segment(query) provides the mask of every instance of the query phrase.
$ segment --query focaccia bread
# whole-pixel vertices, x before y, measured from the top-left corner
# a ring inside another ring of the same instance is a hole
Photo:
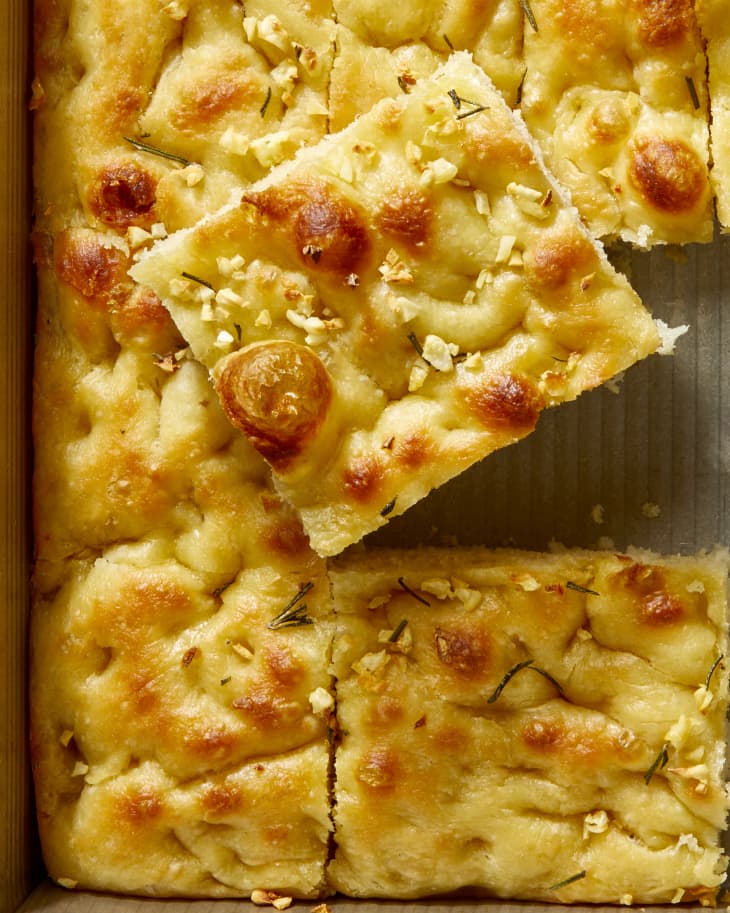
[[[541,901],[626,904],[694,902],[713,903],[727,864],[718,838],[726,820],[725,759],[727,553],[669,559],[649,554],[566,551],[551,555],[459,549],[354,553],[335,560],[329,569],[337,618],[333,665],[337,683],[338,744],[335,766],[335,856],[327,871],[332,886],[347,895],[409,898],[460,891]]]
[[[301,897],[319,896],[324,890],[329,836],[329,718],[334,703],[327,669],[331,636],[329,587],[321,569],[311,568],[309,579],[270,567],[240,571],[227,586],[211,587],[212,573],[181,563],[169,536],[109,547],[100,555],[74,561],[58,591],[37,599],[33,627],[32,744],[39,826],[49,875],[67,887],[170,896],[246,896],[258,889],[274,888]]]
[[[127,276],[136,247],[194,220],[269,167],[220,143],[232,124],[249,124],[252,140],[295,122],[319,138],[326,122],[314,99],[325,82],[330,38],[307,18],[317,5],[288,3],[280,12],[303,70],[287,102],[275,90],[262,116],[273,68],[261,47],[263,27],[247,21],[237,2],[41,2],[36,4],[35,157],[36,213],[34,240],[39,290],[33,407],[35,556],[30,688],[31,738],[39,824],[48,871],[60,884],[126,892],[240,896],[268,886],[311,897],[321,892],[330,831],[328,769],[328,594],[323,564],[309,549],[299,519],[273,490],[267,465],[225,418],[204,367],[195,361],[159,299]],[[316,617],[318,625],[267,627],[309,581],[317,586],[292,606],[293,621]],[[250,2],[250,16],[267,17]]]
[[[461,53],[398,99],[385,99],[343,131],[304,151],[245,192],[239,202],[152,247],[130,273],[162,298],[196,357],[211,370],[226,414],[271,463],[279,491],[299,512],[313,548],[322,555],[336,554],[490,452],[532,432],[542,408],[576,398],[659,347],[656,326],[625,279],[613,269],[542,166],[524,128],[467,53]]]
[[[697,15],[705,40],[711,103],[710,120],[712,169],[711,176],[715,196],[717,216],[723,230],[730,229],[730,21],[725,4],[720,0],[696,0]]]
[[[574,202],[594,233],[609,240],[619,238],[644,248],[659,243],[682,243],[712,240],[713,228],[708,162],[708,110],[704,51],[692,1],[661,2],[646,0],[585,2],[581,0],[529,0],[530,22],[525,28],[525,76],[520,109],[543,150],[549,166],[571,191]]]

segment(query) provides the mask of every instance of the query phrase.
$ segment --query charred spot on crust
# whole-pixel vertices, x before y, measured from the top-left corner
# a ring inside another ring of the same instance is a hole
[[[505,373],[490,377],[478,379],[469,386],[462,388],[462,394],[468,408],[485,427],[497,431],[513,431],[517,433],[524,433],[534,428],[543,405],[543,400],[536,387],[528,378],[510,373]]]
[[[61,233],[55,238],[53,250],[55,272],[58,278],[69,285],[86,298],[93,300],[105,300],[115,287],[121,283],[131,286],[131,281],[126,278],[127,258],[124,253],[116,248],[106,245],[94,234],[89,232],[74,232],[69,230]]]
[[[394,236],[411,246],[422,246],[429,240],[433,211],[427,197],[415,190],[396,189],[386,195],[375,217],[376,226],[386,234]]]
[[[582,277],[596,264],[597,254],[589,239],[581,234],[556,232],[544,234],[532,251],[525,254],[525,270],[530,283],[555,290],[567,284],[572,278]]]
[[[250,85],[238,79],[235,80],[221,76],[217,81],[197,84],[171,113],[171,122],[179,129],[196,129],[210,124],[234,108],[238,108],[255,96],[259,86]]]
[[[486,667],[490,656],[490,643],[486,632],[478,627],[470,626],[463,626],[459,628],[446,629],[439,627],[434,631],[434,645],[439,661],[461,676],[470,678],[478,677],[487,671]]]
[[[326,415],[332,398],[332,384],[327,370],[317,355],[305,346],[283,340],[251,345],[232,354],[225,361],[216,386],[224,411],[232,424],[246,435],[257,450],[276,468],[283,469],[288,462],[302,452],[307,444],[315,435]]]
[[[694,20],[694,15],[691,3],[687,0],[635,0],[639,13],[639,19],[638,30],[641,41],[648,47],[658,49],[664,48],[677,43],[692,31]]]
[[[684,213],[695,207],[702,200],[707,184],[706,167],[693,150],[680,140],[657,137],[645,137],[635,141],[630,159],[629,176],[633,185],[646,201],[657,210],[668,213]]]
[[[140,790],[123,794],[118,801],[118,811],[121,818],[135,825],[143,825],[160,816],[163,810],[163,802],[159,795],[148,789],[140,789]]]
[[[253,206],[261,215],[274,221],[287,224],[299,258],[310,266],[320,270],[346,276],[360,271],[371,247],[366,217],[352,204],[331,186],[321,181],[267,189],[260,192],[243,194],[242,203]]]
[[[649,625],[658,626],[673,624],[682,620],[687,613],[684,605],[677,596],[669,592],[664,573],[660,567],[635,563],[617,574],[617,582],[630,593],[637,603],[640,619]]]
[[[379,492],[384,473],[384,469],[380,461],[373,456],[363,455],[350,463],[343,472],[343,484],[346,494],[362,504],[371,501]]]
[[[396,786],[400,778],[400,768],[397,757],[393,751],[387,747],[375,746],[363,756],[358,766],[356,775],[359,782],[369,789],[376,792],[389,792]]]
[[[153,219],[152,213],[156,200],[156,181],[148,172],[134,162],[107,165],[98,175],[89,192],[89,205],[93,214],[105,224],[116,229],[124,229],[133,225],[149,225]]]

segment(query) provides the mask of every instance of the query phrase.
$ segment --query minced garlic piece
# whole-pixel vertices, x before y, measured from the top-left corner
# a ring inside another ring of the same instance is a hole
[[[293,897],[281,895],[273,891],[261,889],[255,889],[251,894],[251,902],[257,905],[270,905],[274,907],[278,910],[283,910],[288,908],[293,902]]]
[[[265,327],[270,328],[272,325],[272,319],[270,313],[268,309],[262,309],[259,313],[255,321],[255,326],[261,327]]]
[[[84,776],[88,773],[89,769],[89,765],[78,760],[75,764],[71,773],[71,777]]]
[[[488,194],[484,191],[480,190],[474,190],[475,207],[477,212],[481,215],[491,215],[491,206]]]
[[[218,141],[220,146],[227,151],[239,155],[244,155],[248,152],[250,140],[247,134],[238,131],[230,127],[223,132]]]
[[[495,258],[495,263],[507,263],[511,257],[513,249],[517,239],[514,235],[505,235],[500,238],[498,249]]]
[[[69,745],[74,736],[74,732],[68,729],[63,731],[59,739],[60,743],[65,747]]]
[[[586,814],[583,821],[583,838],[587,839],[590,834],[600,834],[605,832],[608,828],[609,821],[607,812],[604,810],[600,810]]]
[[[352,665],[353,670],[359,675],[376,675],[384,670],[385,667],[388,663],[390,658],[386,651],[382,650],[374,653],[366,653],[357,662]]]
[[[414,280],[413,274],[409,268],[392,247],[387,253],[385,259],[378,269],[385,282],[392,283],[411,284]]]
[[[396,317],[400,323],[404,324],[409,322],[419,314],[421,309],[417,302],[402,296],[391,295],[388,299],[388,304]]]
[[[221,256],[216,259],[216,262],[219,273],[226,278],[230,278],[245,265],[245,261],[242,255],[237,254],[230,258]]]
[[[533,592],[539,590],[541,585],[532,575],[525,573],[524,574],[514,575],[512,578],[514,583],[526,592]]]
[[[230,647],[238,656],[247,661],[252,659],[254,655],[253,651],[243,644],[238,642],[231,642]]]
[[[458,175],[458,169],[455,164],[443,158],[439,158],[431,161],[423,170],[419,179],[422,186],[429,187],[435,184],[442,184],[451,182]]]
[[[132,249],[136,249],[152,239],[152,234],[146,230],[138,226],[130,226],[127,230],[126,238],[129,244]]]
[[[453,597],[453,588],[451,582],[445,578],[431,578],[421,582],[419,587],[421,590],[434,596],[441,601]]]
[[[217,292],[215,298],[216,304],[226,306],[244,306],[244,299],[230,287],[224,287]]]
[[[700,713],[704,714],[711,705],[715,695],[705,685],[701,685],[693,694],[695,702]]]
[[[457,355],[459,350],[458,345],[446,342],[438,336],[433,334],[428,334],[425,339],[423,345],[423,359],[437,370],[443,372],[447,373],[453,370],[453,356]]]
[[[258,162],[263,167],[271,167],[281,162],[287,155],[293,145],[293,136],[289,130],[281,130],[266,135],[250,142],[248,147]]]
[[[57,884],[62,887],[71,890],[75,889],[78,885],[78,883],[75,879],[63,877],[60,877],[56,879]]]
[[[225,348],[231,345],[234,341],[233,335],[229,332],[225,330],[221,330],[218,334],[215,341],[215,345],[220,348]]]
[[[334,707],[334,699],[331,693],[322,687],[319,687],[309,694],[309,702],[313,712],[316,714],[320,714]]]

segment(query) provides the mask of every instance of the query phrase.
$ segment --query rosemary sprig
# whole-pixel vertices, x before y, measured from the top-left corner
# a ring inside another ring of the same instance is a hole
[[[191,273],[186,271],[182,271],[181,274],[184,278],[199,284],[215,292],[214,286],[206,280]]]
[[[388,643],[395,643],[399,640],[400,636],[408,623],[408,619],[402,619],[396,627],[391,633],[388,639]]]
[[[709,671],[705,681],[705,686],[706,690],[709,690],[710,681],[714,673],[724,658],[724,654],[720,654],[713,663]]]
[[[520,5],[527,20],[534,31],[538,33],[538,25],[530,5],[529,0],[520,0]]]
[[[405,579],[402,576],[398,578],[398,583],[403,590],[410,595],[415,599],[424,605],[430,607],[430,602],[423,597],[417,593],[406,583]]]
[[[269,85],[266,97],[260,109],[260,114],[263,119],[266,113],[272,98],[272,89]]]
[[[420,357],[423,357],[423,348],[415,332],[410,332],[407,337],[409,341]]]
[[[584,587],[572,581],[566,581],[566,588],[582,593],[597,596],[601,595],[597,591]]]
[[[454,46],[449,38],[447,34],[443,34],[443,39],[448,48],[453,52],[455,50]]]
[[[313,588],[314,584],[310,581],[302,586],[300,589],[279,614],[268,623],[267,627],[272,630],[280,629],[286,627],[302,626],[313,623],[313,619],[306,615],[306,603],[299,604],[306,594]]]
[[[191,161],[180,155],[161,149],[136,138],[128,136],[123,136],[124,140],[130,144],[139,151],[155,155],[175,162],[186,168]]]
[[[685,78],[686,83],[694,109],[697,110],[700,108],[700,102],[694,81],[691,76],[687,75]]]
[[[397,501],[397,497],[395,497],[385,505],[380,511],[380,516],[384,517],[388,516],[394,509]]]
[[[588,876],[586,870],[581,870],[581,871],[549,887],[548,890],[552,891],[556,891]]]
[[[643,778],[647,786],[656,772],[666,766],[669,760],[668,751],[669,743],[665,742],[649,769],[645,773]]]

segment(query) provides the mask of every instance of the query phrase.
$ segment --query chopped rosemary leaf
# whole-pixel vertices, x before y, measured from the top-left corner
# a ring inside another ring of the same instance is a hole
[[[423,348],[415,333],[411,332],[407,337],[413,347],[419,355],[419,356],[423,357]]]
[[[582,586],[572,581],[566,581],[566,587],[577,592],[597,596],[601,595],[599,593],[591,589]]]
[[[692,103],[695,110],[700,109],[700,102],[694,81],[691,76],[687,75],[685,79]]]
[[[397,497],[395,497],[389,502],[381,509],[380,514],[383,518],[387,516],[394,510],[397,499]]]
[[[403,577],[398,577],[398,583],[403,590],[425,606],[430,606],[430,602],[410,588]]]
[[[297,605],[314,586],[313,582],[310,581],[302,586],[300,589],[279,614],[268,623],[267,627],[273,630],[285,627],[291,627],[312,624],[313,620],[306,615],[306,604]]]
[[[391,643],[396,643],[400,637],[401,634],[407,625],[409,621],[406,619],[402,619],[390,635],[387,641]]]
[[[445,43],[451,51],[455,50],[454,46],[450,40],[447,34],[445,34],[442,36]]]
[[[487,703],[494,703],[500,696],[502,692],[513,676],[523,669],[531,666],[535,661],[531,658],[518,663],[512,667],[503,677],[490,697],[488,698]]]
[[[220,682],[221,685],[225,685],[229,683],[231,680],[232,676],[229,675],[221,679]]]
[[[568,885],[584,878],[588,875],[585,869],[549,887],[548,890],[552,891],[556,891]]]
[[[724,658],[724,654],[720,654],[716,659],[712,665],[709,671],[705,681],[705,688],[709,690],[710,681],[714,673]]]
[[[260,109],[260,114],[263,119],[265,115],[271,100],[272,96],[272,88],[269,86],[266,97]]]
[[[523,72],[520,82],[517,88],[516,99],[515,105],[518,107],[521,105],[524,85],[525,80],[527,72],[527,68]]]
[[[191,161],[184,157],[161,149],[152,145],[130,136],[123,136],[124,140],[130,144],[139,151],[145,152],[151,154],[173,161],[184,167],[189,165]]]
[[[668,752],[669,743],[664,743],[660,751],[650,767],[644,775],[644,782],[648,785],[655,773],[667,765],[669,759]]]
[[[520,0],[520,5],[522,9],[524,14],[533,30],[536,32],[538,31],[538,26],[533,12],[531,8],[528,0]]]
[[[458,113],[456,119],[460,120],[483,111],[487,110],[487,106],[481,104],[477,102],[461,97],[455,89],[452,89],[447,92]],[[471,106],[468,111],[460,111],[463,105]]]
[[[181,275],[185,278],[191,281],[195,282],[208,288],[214,291],[213,285],[206,280],[199,277],[191,273],[186,271],[182,271]]]
[[[403,75],[398,75],[397,80],[398,84],[403,93],[408,94],[410,93],[409,83]]]

